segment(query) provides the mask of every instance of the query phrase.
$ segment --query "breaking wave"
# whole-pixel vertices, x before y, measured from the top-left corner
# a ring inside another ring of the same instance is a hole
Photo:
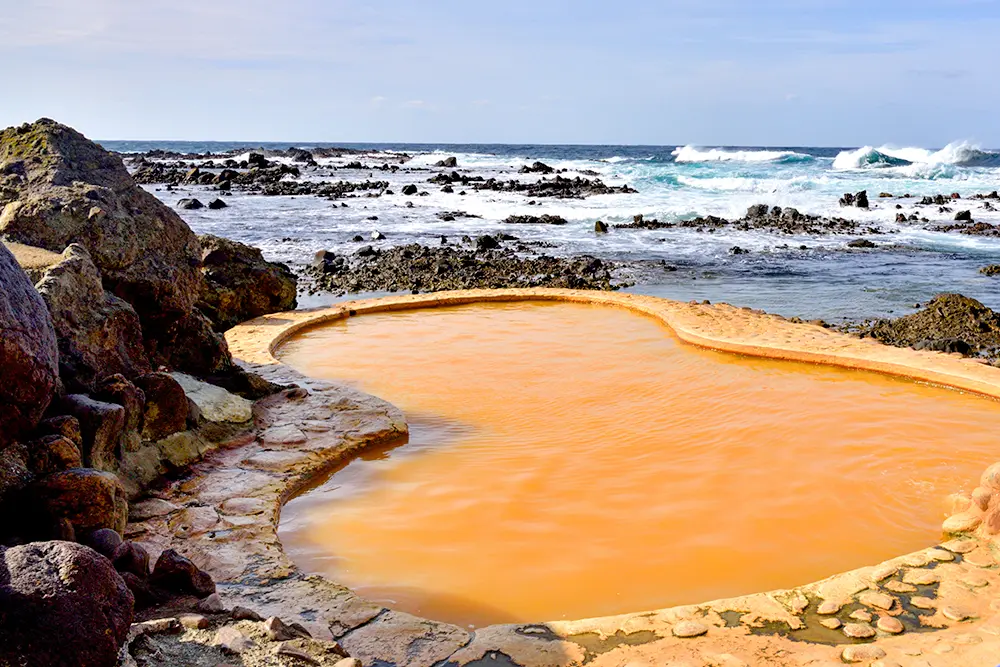
[[[815,159],[811,155],[789,151],[749,150],[729,150],[717,148],[700,149],[689,145],[675,148],[672,154],[676,163],[723,162],[756,162],[789,163],[811,162]]]

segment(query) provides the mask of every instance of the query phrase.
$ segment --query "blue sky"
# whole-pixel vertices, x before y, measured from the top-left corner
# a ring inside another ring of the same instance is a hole
[[[507,0],[497,3],[468,0],[281,0],[0,0],[0,53],[6,66],[0,92],[0,126],[50,116],[102,139],[201,139],[233,140],[794,145],[942,145],[961,138],[1000,148],[1000,0]]]

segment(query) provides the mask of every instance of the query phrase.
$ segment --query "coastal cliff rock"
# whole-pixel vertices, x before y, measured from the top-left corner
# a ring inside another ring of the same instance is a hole
[[[53,318],[59,346],[60,374],[68,389],[94,391],[100,378],[105,375],[118,373],[133,378],[151,370],[145,349],[138,316],[130,304],[103,289],[100,275],[85,247],[72,243],[64,252],[62,261],[47,271],[37,287]]]
[[[0,366],[3,370],[3,381],[0,385],[0,450],[21,433],[35,426],[50,403],[58,385],[58,352],[55,333],[51,318],[44,302],[7,248],[0,245],[0,346]]]
[[[0,665],[25,665],[111,667],[117,664],[119,650],[124,643],[133,617],[133,596],[109,561],[90,548],[75,543],[54,541],[35,543],[7,549],[0,547]]]
[[[0,231],[12,240],[60,253],[71,243],[79,243],[88,249],[110,292],[132,304],[146,327],[177,319],[190,311],[200,290],[200,248],[193,232],[171,209],[135,184],[120,159],[70,128],[47,119],[0,131],[0,206]]]
[[[106,472],[85,468],[77,468],[50,475],[32,485],[30,494],[33,500],[33,508],[40,513],[40,517],[55,523],[64,518],[71,523],[76,533],[82,536],[99,529],[109,528],[123,534],[127,522],[128,508],[125,489],[116,475]]]
[[[247,245],[212,235],[203,235],[199,237],[202,248],[203,272],[205,279],[197,306],[208,316],[217,331],[224,331],[244,321],[266,314],[296,309],[297,278],[286,265],[265,261],[260,250]]]

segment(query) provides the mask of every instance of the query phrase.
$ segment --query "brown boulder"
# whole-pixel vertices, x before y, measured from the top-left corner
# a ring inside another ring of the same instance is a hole
[[[123,573],[129,572],[138,577],[145,578],[149,576],[150,572],[150,558],[148,552],[139,544],[129,541],[125,541],[118,545],[111,557],[112,562],[116,570]]]
[[[0,183],[0,231],[14,241],[61,253],[70,243],[79,243],[88,249],[107,289],[132,305],[147,328],[154,322],[168,322],[188,313],[200,290],[200,249],[196,236],[174,211],[134,183],[119,157],[115,156],[71,128],[43,118],[35,123],[0,131],[0,173],[7,174]]]
[[[126,412],[124,406],[98,401],[82,394],[72,394],[65,397],[62,402],[63,409],[77,418],[80,422],[83,439],[83,445],[81,449],[85,463],[90,467],[107,471],[116,470],[120,459],[122,434],[125,426]]]
[[[104,290],[100,274],[83,245],[72,244],[63,252],[63,260],[48,270],[37,286],[51,313],[58,339],[60,370],[63,381],[72,390],[94,391],[102,376],[119,373],[127,377],[135,377],[150,370],[138,316],[130,304]]]
[[[41,421],[38,426],[37,432],[43,435],[61,435],[69,439],[75,443],[77,447],[81,447],[83,442],[79,420],[70,415],[60,415],[48,418]]]
[[[163,329],[157,339],[153,341],[147,340],[151,360],[157,365],[200,376],[218,373],[227,374],[235,368],[225,338],[213,329],[211,321],[195,307],[189,314]]]
[[[152,585],[175,593],[185,593],[205,597],[215,592],[216,586],[210,575],[199,569],[193,562],[172,549],[165,549],[157,560],[149,580]]]
[[[94,396],[98,400],[112,404],[122,405],[125,412],[121,446],[124,451],[137,451],[141,443],[140,433],[143,427],[145,396],[143,391],[120,374],[116,374],[104,378],[100,383]]]
[[[0,665],[25,665],[111,667],[117,664],[119,650],[125,641],[133,616],[134,597],[108,560],[87,547],[69,542],[37,542],[0,551]]]
[[[145,401],[142,436],[147,440],[156,441],[186,429],[189,410],[188,400],[181,385],[168,373],[157,372],[144,375],[136,379],[136,385],[144,391]]]
[[[84,468],[77,468],[49,475],[35,482],[30,489],[35,508],[41,513],[43,519],[52,524],[63,518],[68,519],[78,534],[84,534],[103,528],[109,528],[124,534],[128,513],[128,507],[125,489],[115,474]]]
[[[77,445],[67,437],[60,435],[48,435],[29,443],[28,447],[30,454],[30,464],[32,471],[39,475],[45,475],[74,468],[79,468],[83,465],[80,451]]]
[[[285,264],[265,261],[260,250],[247,245],[212,235],[203,235],[198,237],[202,247],[203,272],[205,279],[197,306],[211,319],[217,331],[224,331],[242,322],[265,314],[293,310],[296,306],[297,278]]]
[[[58,353],[55,333],[51,318],[44,302],[10,252],[0,244],[0,365],[4,379],[0,386],[0,448],[37,424],[52,399],[58,383]]]

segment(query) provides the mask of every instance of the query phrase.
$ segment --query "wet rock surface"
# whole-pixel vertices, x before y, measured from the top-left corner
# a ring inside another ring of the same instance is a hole
[[[324,254],[318,267],[310,269],[315,288],[335,293],[416,291],[427,292],[457,289],[523,287],[564,287],[586,289],[613,290],[627,283],[616,275],[623,265],[590,257],[557,258],[545,255],[525,255],[500,245],[495,237],[479,237],[476,250],[468,247],[407,245],[385,249],[363,248],[352,255]]]

